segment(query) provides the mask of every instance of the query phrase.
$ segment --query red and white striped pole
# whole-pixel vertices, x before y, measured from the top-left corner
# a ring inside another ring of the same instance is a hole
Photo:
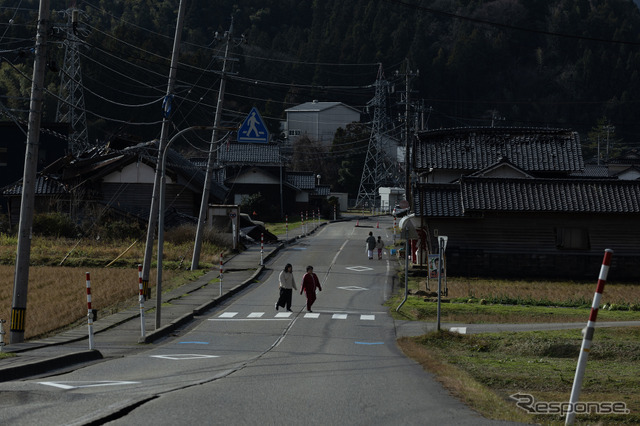
[[[260,265],[264,265],[264,260],[263,256],[264,248],[264,235],[265,234],[261,233],[261,248],[260,255],[261,253],[260,260]]]
[[[144,305],[145,295],[144,295],[143,274],[142,270],[143,266],[142,264],[138,264],[139,286],[139,306],[140,310],[141,332],[141,337],[144,338],[146,333],[145,330],[145,318]]]
[[[286,215],[285,218],[285,222],[286,236],[286,240],[288,240],[288,215]]]
[[[301,225],[303,235],[305,233],[304,224],[304,217],[302,212],[300,213],[301,219]]]
[[[335,222],[337,220],[336,213],[336,205],[334,205],[333,210],[333,218]]]
[[[91,292],[90,273],[86,271],[86,289],[87,295],[88,321],[89,349],[92,350],[94,349],[93,328],[93,314],[91,300]]]
[[[219,296],[222,296],[222,292],[223,274],[223,253],[220,253],[220,277],[219,284],[220,282],[219,289]]]
[[[565,424],[568,425],[573,424],[575,419],[575,405],[578,401],[580,395],[583,377],[595,329],[595,325],[602,295],[607,277],[613,252],[614,251],[606,248],[595,293],[588,322],[586,327],[583,331],[583,338],[576,371],[572,388]]]

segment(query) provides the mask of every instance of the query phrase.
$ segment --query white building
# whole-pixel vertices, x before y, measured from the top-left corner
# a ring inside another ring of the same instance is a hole
[[[345,128],[347,124],[360,121],[360,112],[356,109],[339,102],[320,102],[314,99],[314,101],[301,104],[285,110],[287,116],[285,124],[285,133],[290,144],[297,138],[306,136],[310,139],[328,144],[331,143],[338,128]]]

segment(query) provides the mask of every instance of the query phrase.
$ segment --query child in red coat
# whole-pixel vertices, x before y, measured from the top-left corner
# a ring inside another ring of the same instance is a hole
[[[317,288],[322,291],[321,285],[317,276],[313,271],[313,266],[307,266],[305,275],[303,276],[300,294],[304,291],[306,293],[307,303],[307,311],[312,312],[311,308],[316,299],[316,293],[315,289]]]

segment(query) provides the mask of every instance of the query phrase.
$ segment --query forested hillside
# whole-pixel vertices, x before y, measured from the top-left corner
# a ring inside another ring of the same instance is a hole
[[[216,103],[224,43],[220,38],[233,22],[233,74],[229,75],[223,115],[226,122],[238,123],[252,106],[258,106],[274,132],[284,117],[284,109],[309,100],[342,101],[364,110],[372,95],[379,62],[395,90],[390,96],[390,117],[404,110],[400,96],[406,71],[413,72],[411,99],[424,108],[427,128],[480,125],[567,127],[578,131],[585,142],[593,127],[610,125],[619,145],[637,146],[640,135],[640,14],[633,0],[505,0],[485,1],[457,0],[253,0],[235,1],[185,0],[187,10],[182,37],[182,49],[172,117],[176,127],[212,123]],[[91,140],[102,140],[119,133],[145,138],[158,136],[162,99],[165,93],[179,0],[76,0],[80,10],[79,53]],[[2,120],[27,118],[37,1],[4,0],[0,8],[0,101],[3,107]],[[73,3],[53,0],[51,44],[48,52],[52,70],[47,74],[48,94],[44,121],[55,119],[60,71],[63,67],[68,16],[62,12]]]

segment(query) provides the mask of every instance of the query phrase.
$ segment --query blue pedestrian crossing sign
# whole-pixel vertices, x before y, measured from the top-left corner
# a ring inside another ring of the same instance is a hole
[[[269,133],[257,109],[254,106],[238,130],[237,135],[237,142],[269,143]]]

